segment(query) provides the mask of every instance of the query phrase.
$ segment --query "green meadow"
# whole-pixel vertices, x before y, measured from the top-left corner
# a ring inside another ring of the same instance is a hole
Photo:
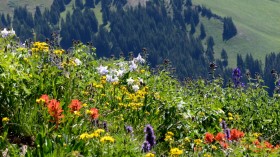
[[[232,17],[235,24],[238,30],[238,35],[228,41],[224,42],[222,40],[222,30],[223,26],[221,22],[211,19],[202,18],[202,22],[204,23],[206,30],[207,34],[213,36],[215,40],[215,47],[216,57],[220,56],[221,49],[224,48],[228,52],[229,58],[230,66],[234,66],[236,61],[235,62],[237,53],[241,54],[252,53],[254,57],[259,59],[264,60],[266,54],[273,52],[280,52],[280,26],[280,17],[279,19],[280,11],[280,1],[278,0],[235,0],[193,0],[194,5],[203,5],[208,8],[212,9],[212,12],[223,17],[229,16]]]

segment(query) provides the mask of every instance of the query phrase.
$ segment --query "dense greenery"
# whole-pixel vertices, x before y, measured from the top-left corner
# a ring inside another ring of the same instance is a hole
[[[117,59],[97,59],[94,46],[77,43],[68,52],[43,42],[27,42],[25,46],[21,45],[14,36],[6,33],[4,38],[0,38],[0,58],[6,58],[0,61],[0,120],[0,151],[4,157],[7,154],[11,156],[147,156],[255,156],[275,156],[280,152],[278,144],[280,115],[278,111],[279,105],[279,95],[269,97],[259,77],[255,81],[251,79],[245,85],[241,78],[245,75],[237,68],[227,74],[232,77],[232,82],[224,88],[222,77],[217,77],[215,64],[210,64],[211,79],[186,80],[183,84],[173,78],[167,62],[152,71],[145,61],[145,54],[131,57],[128,61],[123,58]],[[56,41],[48,41],[52,43]]]
[[[208,64],[213,61],[218,65],[217,72],[222,76],[226,83],[229,78],[226,74],[230,71],[227,51],[224,49],[220,52],[215,52],[215,42],[213,37],[205,32],[205,27],[201,21],[201,17],[213,18],[224,22],[224,39],[227,40],[236,34],[236,29],[230,18],[223,18],[215,14],[210,10],[203,6],[194,6],[191,0],[183,0],[173,1],[169,4],[154,0],[147,2],[146,6],[140,6],[133,8],[126,6],[127,0],[118,1],[112,0],[96,1],[90,0],[86,1],[74,0],[71,12],[65,8],[69,6],[71,1],[67,0],[63,1],[55,0],[49,9],[45,9],[42,13],[39,7],[37,7],[33,16],[26,8],[20,7],[15,9],[14,13],[13,20],[7,15],[1,14],[0,26],[7,27],[12,24],[22,42],[28,39],[39,41],[45,41],[46,38],[51,39],[57,34],[60,36],[55,36],[58,40],[56,43],[66,49],[78,40],[95,46],[97,49],[96,55],[99,57],[123,56],[128,58],[130,54],[136,54],[144,48],[149,54],[148,58],[149,62],[153,68],[164,62],[170,62],[175,71],[175,76],[182,80],[189,77],[196,78],[201,77],[208,78]],[[237,56],[237,64],[243,71],[247,70],[253,75],[256,73],[262,74],[268,71],[263,71],[262,63],[258,60],[254,60],[252,56],[248,59],[242,59],[241,54]],[[271,75],[266,74],[264,79],[267,86],[269,86],[269,93],[272,94],[274,87],[268,79],[271,79]],[[96,20],[99,18],[93,11],[97,4],[101,9],[101,21]],[[221,59],[215,58],[215,53],[221,53]],[[66,17],[61,17],[62,13],[65,13]],[[274,65],[270,67],[276,68]]]

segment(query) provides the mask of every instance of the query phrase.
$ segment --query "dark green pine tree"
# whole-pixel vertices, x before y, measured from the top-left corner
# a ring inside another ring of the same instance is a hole
[[[222,49],[221,53],[222,65],[225,67],[229,66],[228,65],[228,57],[227,53],[225,49]]]
[[[94,8],[95,7],[95,3],[94,0],[86,0],[84,6],[85,7]]]
[[[201,23],[200,28],[200,37],[199,35],[200,39],[204,39],[206,36],[205,28],[204,27],[203,23]]]
[[[237,30],[235,25],[234,24],[232,20],[233,19],[229,17],[225,17],[223,20],[223,38],[224,42],[226,40],[228,40],[233,37],[237,34]]]

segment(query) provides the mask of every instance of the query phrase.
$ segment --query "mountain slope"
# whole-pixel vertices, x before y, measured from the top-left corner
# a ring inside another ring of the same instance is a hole
[[[228,16],[232,17],[234,22],[237,27],[238,31],[238,35],[226,42],[223,42],[221,35],[222,24],[214,20],[203,20],[207,31],[214,36],[215,42],[215,52],[221,52],[222,48],[226,49],[229,55],[229,62],[236,59],[236,54],[238,53],[242,54],[251,53],[256,57],[264,61],[265,54],[272,52],[280,52],[280,37],[280,22],[279,18],[280,12],[280,1],[278,0],[236,0],[195,0],[192,2],[196,5],[202,5],[206,7],[211,9],[214,13],[224,17]],[[216,53],[217,57],[220,53]]]

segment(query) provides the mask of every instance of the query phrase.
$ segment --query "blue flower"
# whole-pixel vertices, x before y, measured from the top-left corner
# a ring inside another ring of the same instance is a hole
[[[145,140],[146,138],[146,142],[147,140],[152,148],[156,143],[156,139],[155,141],[156,138],[154,134],[154,131],[151,125],[147,125],[144,130],[144,132],[146,133]]]

